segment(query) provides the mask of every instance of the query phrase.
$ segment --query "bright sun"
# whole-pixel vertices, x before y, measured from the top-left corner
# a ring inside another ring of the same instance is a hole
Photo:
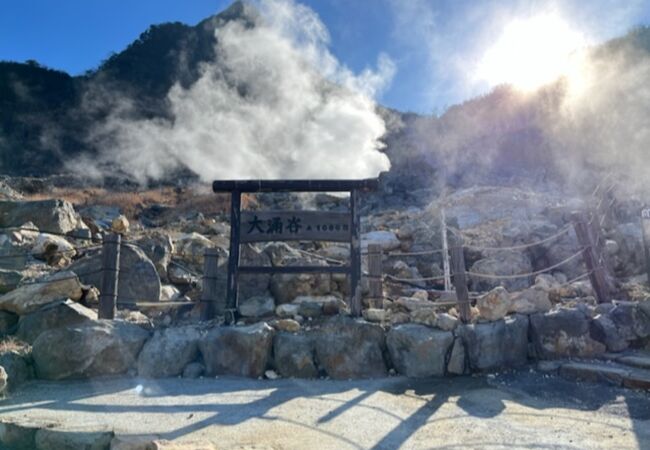
[[[542,14],[531,18],[514,20],[505,27],[495,43],[484,54],[479,63],[475,74],[478,80],[488,83],[492,86],[503,84],[510,84],[521,90],[529,91],[555,80],[563,76],[574,76],[578,62],[577,51],[587,45],[587,40],[584,35],[571,27],[557,14]]]

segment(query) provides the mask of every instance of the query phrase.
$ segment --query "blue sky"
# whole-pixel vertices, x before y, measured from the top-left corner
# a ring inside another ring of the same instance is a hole
[[[397,71],[392,83],[377,99],[386,106],[425,113],[440,112],[450,105],[488,91],[491,87],[489,83],[469,79],[467,73],[498,38],[501,29],[514,19],[529,17],[549,8],[555,8],[568,24],[588,36],[588,43],[596,43],[624,33],[633,26],[650,23],[650,0],[481,0],[303,0],[306,4],[316,11],[330,32],[332,53],[344,64],[356,71],[375,66],[379,55],[384,52],[394,61]],[[22,61],[34,59],[47,66],[78,74],[95,67],[113,51],[121,51],[151,24],[172,21],[194,24],[206,17],[222,10],[231,3],[227,0],[63,0],[3,0],[0,4],[0,59]]]

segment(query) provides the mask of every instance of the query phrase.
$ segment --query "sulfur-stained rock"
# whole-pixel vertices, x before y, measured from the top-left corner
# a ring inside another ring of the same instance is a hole
[[[480,318],[489,321],[499,320],[506,316],[511,306],[509,294],[505,288],[498,286],[487,293],[481,296],[477,299],[476,306],[478,309]]]

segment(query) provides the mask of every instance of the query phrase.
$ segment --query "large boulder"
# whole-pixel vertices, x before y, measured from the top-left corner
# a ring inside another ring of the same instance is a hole
[[[387,347],[392,361],[398,373],[411,377],[444,376],[446,367],[446,359],[454,338],[453,333],[446,331],[434,330],[423,325],[411,324],[405,324],[394,327],[388,332],[386,337]]]
[[[284,332],[278,332],[274,338],[273,348],[275,369],[284,377],[307,378],[314,378],[318,376],[318,370],[314,359],[315,351],[315,346],[314,339],[312,334],[296,334]]]
[[[197,267],[202,267],[206,249],[214,247],[214,245],[212,241],[201,234],[193,232],[188,234],[182,235],[174,244],[175,255],[187,262]]]
[[[372,231],[361,235],[361,247],[366,251],[369,244],[376,244],[380,246],[383,251],[389,251],[399,249],[401,244],[400,241],[395,233],[391,231]]]
[[[19,243],[13,242],[8,239],[4,235],[0,235],[0,269],[11,271],[19,271],[25,269],[29,261],[30,253],[28,246],[22,245]]]
[[[476,306],[479,312],[480,318],[489,321],[499,320],[506,316],[511,306],[509,294],[505,288],[500,286],[481,296],[477,299]]]
[[[74,247],[65,237],[44,233],[38,234],[38,236],[31,250],[32,255],[40,259],[46,259],[48,255],[55,253],[65,257],[71,258],[77,253]]]
[[[275,303],[273,297],[266,295],[249,297],[240,301],[238,307],[240,315],[244,317],[261,317],[273,315],[275,308]]]
[[[606,349],[605,345],[593,339],[590,334],[590,321],[582,311],[573,309],[560,309],[551,312],[534,314],[530,316],[531,338],[537,356],[541,359],[552,359],[570,357],[594,357],[603,353]]]
[[[14,333],[19,319],[18,315],[14,313],[6,311],[0,311],[0,337],[5,335]]]
[[[3,294],[15,289],[24,279],[24,275],[20,271],[12,270],[0,269],[0,294]]]
[[[650,318],[636,302],[619,302],[608,314],[622,338],[628,341],[632,341],[650,336]]]
[[[64,200],[52,199],[47,200],[31,201],[0,201],[0,227],[19,227],[27,222],[31,222],[44,232],[57,233],[67,233],[80,228],[87,228],[79,216],[75,211],[71,203]]]
[[[26,315],[20,317],[18,324],[17,337],[22,340],[29,343],[33,343],[42,332],[56,328],[79,324],[93,320],[97,320],[97,313],[94,311],[70,300],[59,302],[47,305],[38,310]]]
[[[615,227],[612,233],[612,239],[616,242],[618,250],[614,256],[613,261],[613,266],[617,275],[623,277],[627,277],[643,273],[645,262],[644,248],[642,230],[638,223],[630,223],[620,224]]]
[[[120,268],[118,284],[118,301],[127,303],[132,302],[156,302],[160,299],[161,283],[155,266],[142,250],[132,245],[122,245],[120,249]],[[102,272],[102,256],[100,252],[95,252],[73,263],[68,269],[78,274],[83,283],[101,288]]]
[[[212,376],[222,374],[236,375],[257,378],[264,374],[270,355],[273,337],[273,330],[267,323],[259,323],[254,325],[238,327],[217,327],[210,330],[199,342],[199,348],[205,364],[207,375]]]
[[[514,275],[526,274],[532,272],[532,266],[530,260],[527,255],[521,252],[513,251],[500,251],[493,255],[479,260],[471,266],[470,272],[475,273],[485,274],[489,276]],[[471,286],[472,290],[480,292],[490,290],[498,286],[503,286],[509,291],[523,290],[530,286],[531,280],[527,277],[512,279],[487,278],[478,276],[470,276]]]
[[[336,379],[367,378],[381,377],[386,375],[386,366],[383,355],[385,350],[385,338],[383,329],[378,325],[342,317],[336,317],[326,322],[318,332],[315,341],[316,356],[320,366],[328,376]]]
[[[198,343],[201,336],[199,330],[192,326],[184,326],[186,327],[170,328],[155,332],[152,338],[147,341],[139,355],[137,364],[139,376],[151,378],[160,378],[177,376],[182,374],[186,366],[198,358]]]
[[[78,300],[83,296],[82,286],[78,277],[73,273],[69,271],[64,271],[20,286],[14,290],[0,296],[0,310],[12,312],[21,315],[28,314],[37,310],[43,306],[56,301],[65,299]]]
[[[147,331],[136,325],[124,322],[99,320],[80,325],[54,329],[42,333],[33,344],[32,353],[36,374],[38,378],[53,380],[91,377],[121,374],[135,368],[138,355],[149,335]]]
[[[472,369],[481,371],[515,367],[523,365],[527,362],[528,346],[528,317],[521,315],[514,315],[498,321],[487,323],[460,325],[456,331],[457,335],[463,339],[469,358],[469,364]]]
[[[619,331],[609,315],[610,314],[598,314],[590,323],[590,336],[599,342],[605,345],[608,351],[613,352],[619,352],[625,350],[629,345],[628,341],[619,333]]]

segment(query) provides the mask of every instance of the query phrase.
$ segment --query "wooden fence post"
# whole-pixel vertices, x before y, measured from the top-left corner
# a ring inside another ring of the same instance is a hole
[[[447,228],[446,221],[446,215],[443,207],[441,210],[441,224],[442,246],[442,256],[444,279],[444,291],[451,291],[451,277],[449,257],[448,242]]]
[[[463,323],[469,323],[471,320],[471,314],[469,294],[467,285],[466,268],[463,250],[462,241],[460,237],[452,235],[450,252],[451,250],[451,263],[453,275],[453,281],[455,288],[457,297],[457,301],[460,318]]]
[[[223,315],[225,311],[225,299],[222,292],[220,297],[217,288],[217,275],[219,254],[217,248],[206,248],[204,254],[204,261],[201,300],[200,307],[200,316],[201,320],[210,320],[214,318],[216,314]],[[217,300],[221,298],[222,301]]]
[[[118,289],[120,258],[121,235],[112,233],[104,237],[102,249],[102,276],[98,315],[99,319],[115,319]]]
[[[376,308],[383,308],[383,294],[382,271],[382,249],[380,245],[375,243],[368,244],[368,269],[369,291],[369,307]]]
[[[230,235],[229,256],[226,292],[227,299],[226,312],[230,312],[230,315],[226,314],[226,324],[233,324],[236,320],[236,312],[238,305],[238,286],[240,253],[240,228],[241,206],[241,192],[234,190],[231,195],[231,207],[230,224],[231,230]]]
[[[361,301],[361,286],[359,282],[361,273],[361,248],[360,237],[359,192],[357,189],[353,189],[350,193],[351,232],[350,249],[351,256],[350,259],[350,309],[353,316],[360,317],[362,308]]]
[[[583,253],[586,266],[589,273],[589,278],[597,299],[598,303],[607,303],[611,302],[611,296],[607,279],[607,274],[604,265],[604,261],[597,251],[596,244],[593,240],[593,233],[586,215],[584,212],[573,212],[572,217],[573,223],[577,238],[580,245],[583,249]],[[591,218],[597,220],[595,216]]]

